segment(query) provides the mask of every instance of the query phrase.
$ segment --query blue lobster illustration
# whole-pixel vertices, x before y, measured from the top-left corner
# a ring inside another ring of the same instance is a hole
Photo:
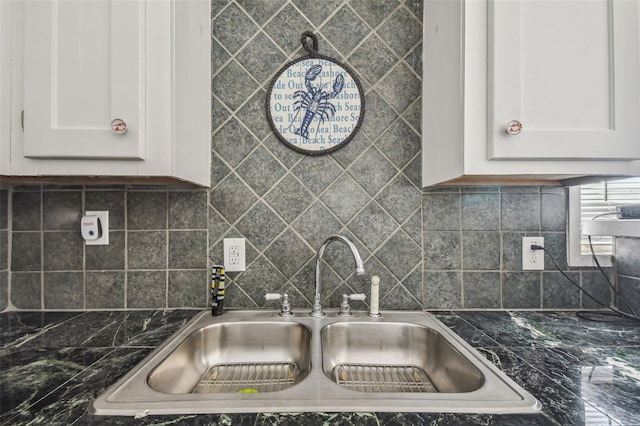
[[[333,91],[329,93],[323,90],[328,83],[316,85],[315,87],[312,83],[320,74],[322,70],[322,65],[314,65],[308,69],[305,75],[305,84],[307,91],[299,90],[294,93],[294,97],[299,99],[294,102],[293,106],[295,111],[306,110],[301,126],[294,133],[306,139],[309,137],[309,127],[314,118],[318,116],[320,124],[335,115],[336,107],[329,101],[338,95],[342,90],[344,86],[344,75],[338,74],[333,84]]]

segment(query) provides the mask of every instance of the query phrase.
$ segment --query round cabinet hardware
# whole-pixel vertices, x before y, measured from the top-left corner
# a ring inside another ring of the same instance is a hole
[[[516,120],[513,120],[508,123],[506,128],[505,130],[507,134],[512,135],[516,135],[520,133],[523,127],[522,123]]]
[[[114,134],[119,135],[125,134],[128,130],[127,125],[125,121],[121,119],[113,119],[111,123],[111,128]]]

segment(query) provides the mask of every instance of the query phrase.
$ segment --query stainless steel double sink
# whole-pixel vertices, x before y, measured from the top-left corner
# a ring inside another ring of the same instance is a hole
[[[291,317],[280,317],[275,312],[260,310],[237,310],[213,318],[207,311],[199,314],[96,400],[89,409],[91,413],[100,415],[194,414],[248,412],[371,411],[390,411],[480,413],[535,413],[541,408],[538,401],[499,370],[448,328],[428,313],[417,311],[384,311],[381,318],[369,318],[364,311],[347,318],[339,317],[330,311],[323,318],[311,318],[303,311]]]

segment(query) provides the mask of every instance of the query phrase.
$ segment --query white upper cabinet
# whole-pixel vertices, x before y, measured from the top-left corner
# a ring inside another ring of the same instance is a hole
[[[25,7],[24,78],[24,108],[28,124],[24,130],[24,155],[29,158],[115,158],[143,160],[145,156],[144,104],[145,100],[145,3],[141,1],[54,1],[26,1]],[[126,133],[116,134],[110,127],[114,119],[122,126],[126,125]]]
[[[497,182],[552,181],[587,175],[619,175],[640,174],[640,135],[637,126],[640,115],[640,9],[638,0],[472,0],[474,1],[425,2],[423,100],[423,186],[444,182],[493,181]]]
[[[12,15],[12,25],[0,29],[3,40],[3,57],[2,72],[11,74],[11,139],[3,138],[0,145],[2,157],[0,174],[11,176],[99,176],[167,178],[210,186],[211,69],[210,2],[205,0],[28,0],[1,2],[2,15]],[[11,54],[5,58],[5,45],[10,45]]]

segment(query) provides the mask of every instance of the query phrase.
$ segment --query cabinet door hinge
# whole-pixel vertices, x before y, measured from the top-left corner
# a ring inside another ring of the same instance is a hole
[[[21,113],[21,126],[24,133],[24,109]]]

